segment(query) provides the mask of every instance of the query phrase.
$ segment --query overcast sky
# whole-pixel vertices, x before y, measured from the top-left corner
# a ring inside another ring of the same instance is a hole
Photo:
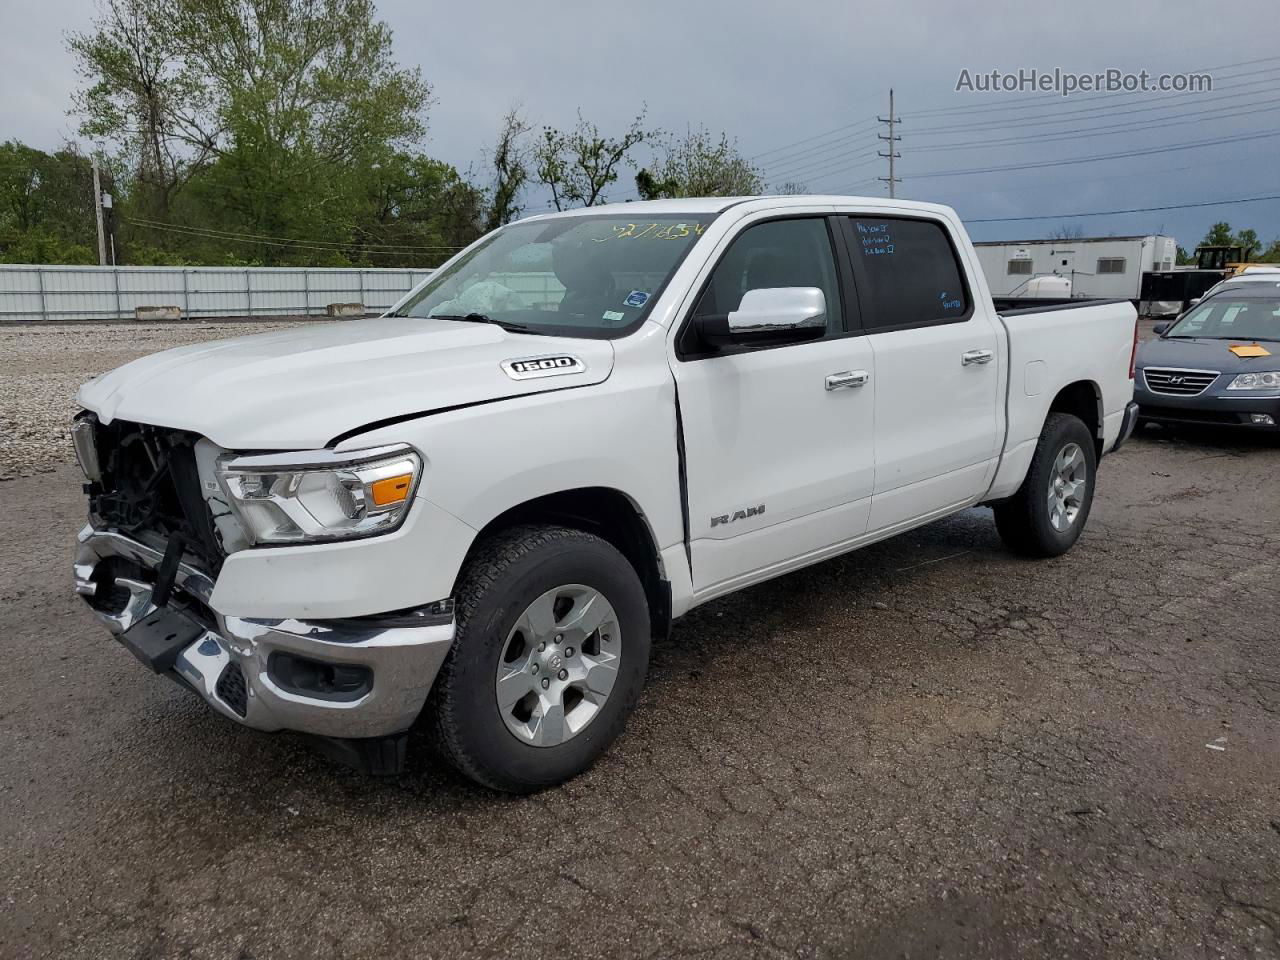
[[[677,132],[698,124],[729,133],[764,170],[771,185],[800,180],[816,192],[884,194],[885,161],[867,155],[878,146],[870,119],[887,111],[887,88],[895,87],[902,129],[899,196],[950,203],[969,221],[978,240],[1039,237],[1067,222],[1091,235],[1166,232],[1190,249],[1216,219],[1254,228],[1266,242],[1280,235],[1280,201],[1067,220],[973,223],[977,219],[1158,206],[1280,193],[1280,135],[1280,111],[1280,32],[1273,2],[1242,0],[1220,9],[1202,2],[961,5],[934,0],[865,5],[839,0],[714,0],[649,0],[645,4],[559,0],[555,4],[520,2],[423,3],[419,0],[380,0],[380,11],[393,28],[398,59],[420,65],[438,100],[430,110],[428,151],[463,168],[479,161],[505,109],[519,100],[535,123],[570,124],[578,111],[617,132],[647,103],[649,124]],[[90,22],[93,0],[0,1],[0,139],[16,138],[47,149],[74,135],[76,121],[66,113],[77,78],[63,35]],[[1158,94],[1054,97],[992,111],[972,110],[1030,96],[954,92],[959,72],[1015,71],[1021,67],[1084,73],[1112,68],[1158,74],[1214,68],[1216,91],[1157,100]],[[1205,140],[1216,145],[1086,163],[946,176],[923,175],[1145,150]],[[610,194],[618,200],[634,194],[629,174]],[[948,134],[930,128],[968,126]]]

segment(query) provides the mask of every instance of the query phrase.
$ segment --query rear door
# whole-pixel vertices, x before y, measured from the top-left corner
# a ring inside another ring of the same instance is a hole
[[[872,355],[866,339],[858,333],[855,312],[846,308],[845,290],[850,286],[846,257],[836,255],[836,220],[820,213],[782,218],[755,218],[726,240],[700,284],[692,312],[674,336],[673,360],[684,446],[691,565],[695,593],[719,593],[865,531],[874,477]],[[785,345],[705,349],[691,334],[692,314],[722,315],[735,310],[748,289],[818,286],[827,298],[827,329],[822,339]]]
[[[985,489],[998,447],[999,332],[987,310],[977,307],[957,248],[944,221],[927,217],[874,216],[867,214],[842,218],[857,288],[863,322],[874,357],[876,376],[874,423],[876,467],[868,530],[885,530],[974,501]]]

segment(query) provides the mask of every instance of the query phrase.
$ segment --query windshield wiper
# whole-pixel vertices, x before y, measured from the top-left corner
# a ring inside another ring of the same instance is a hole
[[[464,315],[433,314],[427,318],[432,319],[485,323],[496,325],[507,331],[518,332],[527,332],[530,328],[522,324],[500,320],[485,314],[474,312]]]
[[[1194,339],[1203,339],[1217,341],[1233,341],[1239,343],[1245,343],[1255,341],[1277,342],[1275,338],[1248,336],[1199,336]]]

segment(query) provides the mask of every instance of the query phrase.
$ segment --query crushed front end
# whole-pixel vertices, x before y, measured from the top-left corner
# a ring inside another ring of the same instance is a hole
[[[90,521],[78,535],[74,568],[75,590],[110,633],[144,665],[181,683],[230,720],[263,731],[289,730],[320,737],[333,755],[373,773],[395,773],[403,764],[407,731],[417,717],[455,635],[450,601],[369,616],[319,619],[241,617],[215,608],[214,589],[228,555],[255,548],[215,477],[218,462],[228,453],[197,434],[120,420],[106,424],[86,412],[73,425],[73,442],[87,481]],[[261,591],[272,592],[271,581],[262,581]]]

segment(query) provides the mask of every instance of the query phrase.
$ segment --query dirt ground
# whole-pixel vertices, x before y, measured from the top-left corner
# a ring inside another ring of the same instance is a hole
[[[0,956],[65,958],[484,957],[1280,957],[1280,579],[1280,442],[1207,434],[1169,437],[1153,429],[1104,462],[1089,529],[1072,553],[1051,561],[1025,562],[1002,550],[987,510],[975,510],[700,608],[655,648],[648,687],[626,734],[591,772],[563,787],[524,800],[489,794],[458,778],[415,741],[407,775],[370,780],[331,765],[295,739],[240,730],[167,681],[148,674],[94,622],[70,590],[70,550],[84,510],[73,465],[0,484]]]

